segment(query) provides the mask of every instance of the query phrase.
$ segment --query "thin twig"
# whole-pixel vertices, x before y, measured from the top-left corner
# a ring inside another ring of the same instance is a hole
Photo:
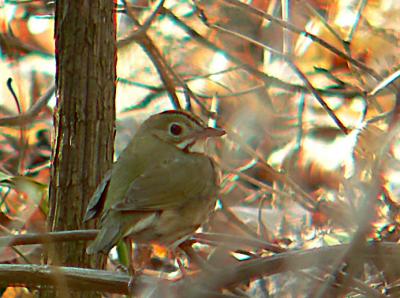
[[[264,83],[266,87],[273,85],[290,91],[297,92],[309,92],[305,86],[298,85],[285,82],[277,78],[270,76],[248,64],[244,63],[239,59],[225,52],[214,44],[209,41],[179,18],[172,12],[164,7],[163,12],[168,16],[193,39],[216,52],[224,52],[224,56],[230,61],[237,65],[241,65],[244,70],[253,75]],[[332,96],[340,96],[352,98],[356,96],[363,95],[358,91],[351,91],[332,89],[316,89],[322,94]]]
[[[398,70],[384,78],[383,80],[378,83],[374,89],[370,92],[369,92],[368,96],[374,96],[383,90],[387,87],[395,83],[400,77],[400,69]],[[400,91],[397,87],[394,88],[396,88],[399,93]]]
[[[262,240],[269,241],[273,239],[273,233],[269,230],[264,222],[263,217],[263,213],[264,205],[267,201],[267,197],[264,193],[260,198],[259,202],[257,219],[258,225],[258,232]]]
[[[344,290],[349,286],[354,275],[362,259],[359,255],[367,248],[367,238],[373,228],[373,223],[376,219],[376,206],[378,197],[383,188],[382,186],[384,181],[381,175],[384,168],[384,158],[388,152],[390,145],[398,134],[400,130],[400,125],[398,124],[392,128],[386,136],[384,141],[375,153],[376,157],[371,161],[371,177],[368,184],[365,183],[363,200],[362,204],[356,215],[358,225],[357,230],[354,234],[348,250],[344,252],[336,258],[332,264],[332,276],[337,276],[342,270],[343,262],[347,262],[348,274],[344,282]],[[319,298],[326,297],[327,292],[333,280],[327,280],[318,291],[315,296]]]
[[[235,213],[232,212],[230,208],[226,207],[222,200],[220,202],[221,207],[220,209],[221,211],[228,220],[229,223],[233,224],[239,228],[241,230],[247,234],[252,237],[258,238],[257,232],[253,230],[250,226],[245,224],[241,219],[237,217]]]
[[[178,98],[176,94],[176,88],[173,79],[175,79],[197,103],[205,114],[208,116],[213,116],[201,101],[196,95],[189,87],[183,79],[174,70],[167,62],[153,42],[150,38],[146,33],[146,31],[143,31],[140,36],[134,37],[137,41],[144,49],[149,55],[160,74],[160,76],[164,83],[169,93],[172,97],[176,109],[182,109]],[[136,18],[130,11],[127,6],[128,16],[137,24],[139,24]],[[162,10],[163,6],[159,5],[157,8],[157,13]],[[170,76],[172,76],[172,80]]]
[[[0,126],[20,126],[25,125],[29,123],[34,120],[34,119],[39,113],[42,109],[48,103],[51,98],[51,97],[55,90],[55,85],[52,85],[51,87],[47,89],[45,93],[36,101],[36,103],[31,106],[27,111],[16,116],[12,116],[0,118]]]
[[[19,129],[20,135],[19,141],[18,160],[18,173],[20,173],[24,171],[24,162],[26,150],[26,141],[25,143],[26,135],[26,125],[24,125],[26,124],[20,125]],[[18,98],[12,86],[12,78],[7,79],[7,86],[16,104],[19,115],[23,114],[22,113],[22,109]]]
[[[360,20],[361,15],[361,11],[365,8],[366,2],[365,0],[360,0],[363,2],[359,2],[359,7],[357,11],[357,16],[350,32],[346,41],[333,28],[318,11],[311,6],[307,1],[303,1],[306,8],[311,11],[311,13],[317,17],[321,22],[337,40],[341,43],[347,54],[347,55],[351,56],[351,50],[350,45],[356,28]],[[348,65],[351,72],[353,72],[358,81],[360,86],[364,86],[366,85],[363,81],[363,79],[360,74],[358,70],[353,68],[351,63],[346,60]],[[370,102],[376,107],[378,111],[382,112],[382,107],[375,101]],[[368,108],[368,104],[366,108]]]
[[[17,235],[0,237],[0,247],[21,245],[40,244],[56,242],[75,241],[84,241],[93,240],[96,236],[99,230],[76,230],[74,231],[63,231],[44,233],[32,233]]]
[[[320,104],[326,111],[336,124],[343,132],[344,134],[348,134],[349,132],[347,128],[336,115],[334,112],[324,100],[320,94],[313,86],[307,78],[295,64],[290,57],[252,38],[232,30],[225,28],[221,26],[212,24],[210,27],[224,32],[245,40],[250,42],[256,45],[264,48],[280,56],[289,63],[291,67],[297,74],[302,80],[307,88],[315,97]]]
[[[306,192],[294,181],[284,172],[279,172],[273,168],[268,164],[263,156],[252,148],[245,142],[241,138],[236,132],[232,131],[228,131],[228,135],[230,139],[236,143],[241,146],[242,149],[254,159],[259,161],[264,170],[266,170],[275,180],[285,184],[292,188],[296,195],[297,202],[303,206],[307,210],[311,211],[316,210],[317,205],[313,198]]]
[[[246,248],[251,247],[255,249],[262,249],[270,251],[276,253],[280,253],[288,251],[280,246],[279,245],[260,240],[256,238],[250,237],[242,237],[229,234],[217,233],[195,233],[191,238],[201,243],[209,243],[215,245],[225,245],[230,247],[234,250],[246,247]],[[231,247],[234,245],[235,247]]]
[[[190,260],[199,266],[202,270],[207,271],[211,273],[216,271],[216,269],[200,256],[198,255],[191,245],[187,245],[184,243],[179,246],[179,247],[182,251],[186,253]]]
[[[226,2],[255,14],[279,25],[295,33],[303,35],[318,43],[325,48],[340,57],[348,61],[357,67],[363,70],[368,73],[378,81],[382,79],[382,77],[372,69],[367,66],[363,63],[347,55],[335,47],[317,36],[307,31],[303,30],[292,24],[281,19],[277,18],[262,11],[252,6],[242,2],[235,0],[222,0]]]
[[[153,63],[157,70],[161,80],[165,86],[167,90],[171,100],[172,104],[175,109],[182,109],[179,99],[176,93],[176,87],[171,75],[168,71],[167,64],[161,53],[147,34],[148,33],[144,30],[138,34],[132,33],[132,40],[137,41],[147,54]],[[129,6],[125,3],[128,16],[132,19],[137,26],[140,26],[140,24]],[[163,1],[161,1],[155,12],[159,10],[163,7]],[[126,45],[126,43],[121,41],[122,45]],[[157,13],[153,13],[154,17]],[[130,38],[128,37],[128,38],[130,42]]]
[[[357,10],[357,14],[356,15],[355,20],[348,35],[347,40],[346,40],[348,43],[352,41],[357,28],[360,22],[362,13],[364,10],[366,6],[368,1],[366,0],[360,0],[358,4],[359,6]]]
[[[165,0],[160,0],[153,12],[151,14],[141,26],[135,31],[130,34],[126,37],[117,41],[117,46],[119,49],[129,45],[133,42],[135,41],[139,41],[140,39],[144,37],[148,30],[151,26],[155,19],[162,9],[164,4]],[[122,1],[124,6],[127,7],[125,11],[130,17],[134,16],[132,10],[134,8],[130,4],[128,9],[127,5],[128,6],[126,2]],[[135,23],[138,24],[137,20],[135,19]]]
[[[316,266],[323,267],[332,264],[336,257],[349,249],[349,245],[338,245],[334,246],[324,247],[319,248],[286,252],[267,257],[258,258],[242,262],[222,268],[216,273],[211,275],[204,272],[192,282],[186,280],[186,297],[200,297],[198,296],[191,296],[190,290],[194,283],[198,286],[215,291],[246,281],[252,278],[263,276],[270,276],[274,274],[291,271],[296,271]],[[384,243],[376,243],[368,245],[360,254],[366,259],[371,260],[378,258],[382,261],[382,257],[388,262],[400,262],[400,246],[396,243],[382,242]]]
[[[267,192],[273,194],[279,195],[282,197],[291,198],[292,196],[291,194],[278,190],[267,184],[257,179],[242,172],[232,168],[225,164],[222,160],[218,161],[216,160],[217,165],[221,168],[221,169],[233,174],[241,179],[258,187],[265,192]]]
[[[319,103],[328,114],[343,133],[347,135],[349,132],[348,128],[343,124],[341,120],[337,117],[335,113],[329,106],[322,97],[321,95],[314,87],[308,79],[304,74],[297,66],[293,61],[288,61],[292,68],[303,81],[311,93],[312,93]]]

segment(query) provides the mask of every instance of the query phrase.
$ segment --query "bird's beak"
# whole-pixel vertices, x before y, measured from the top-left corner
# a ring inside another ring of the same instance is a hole
[[[203,130],[195,132],[192,137],[195,139],[205,139],[211,137],[219,137],[225,135],[226,133],[223,129],[208,127],[207,127],[203,129]]]
[[[203,129],[202,130],[196,131],[187,136],[186,140],[177,146],[187,152],[188,152],[196,145],[194,144],[199,145],[199,141],[201,143],[206,139],[210,137],[218,137],[222,136],[227,133],[223,130],[217,128],[207,127]],[[197,152],[204,153],[204,146],[200,146],[201,149],[196,151]]]

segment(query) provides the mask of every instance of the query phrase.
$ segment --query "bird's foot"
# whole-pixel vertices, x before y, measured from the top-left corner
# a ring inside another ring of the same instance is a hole
[[[176,257],[176,261],[180,270],[181,274],[180,280],[181,279],[182,279],[186,277],[187,276],[187,272],[185,268],[183,263],[182,262],[179,257]]]
[[[115,270],[121,272],[129,274],[129,269],[128,267],[121,264],[117,264],[115,268]]]
[[[136,287],[137,278],[143,273],[143,269],[135,269],[131,268],[129,271],[130,277],[130,279],[128,283],[128,290],[131,295],[133,294]]]

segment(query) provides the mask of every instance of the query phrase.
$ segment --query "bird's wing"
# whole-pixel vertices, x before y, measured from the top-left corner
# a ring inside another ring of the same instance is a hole
[[[87,207],[83,222],[85,222],[98,216],[101,212],[103,208],[104,202],[109,184],[109,183],[111,179],[112,171],[111,169],[106,172],[106,173],[101,182],[100,182],[91,198]]]
[[[145,211],[160,210],[172,208],[178,208],[183,205],[186,201],[197,197],[201,197],[203,192],[209,183],[214,183],[215,175],[212,163],[210,159],[204,156],[192,156],[189,158],[180,156],[176,158],[166,159],[146,171],[132,182],[128,190],[124,199],[120,202],[113,205],[111,209],[122,211]]]

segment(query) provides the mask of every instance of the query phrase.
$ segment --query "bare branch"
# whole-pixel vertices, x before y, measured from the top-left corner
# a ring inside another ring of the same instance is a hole
[[[216,270],[204,272],[197,276],[188,277],[175,282],[165,279],[157,278],[147,274],[137,276],[134,281],[134,292],[149,289],[153,292],[153,296],[148,297],[156,297],[154,293],[160,294],[162,290],[181,295],[180,297],[204,297],[204,293],[212,293],[216,295],[206,297],[221,297],[218,291],[250,279],[290,271],[295,271],[317,266],[321,267],[330,266],[335,259],[349,249],[349,244],[311,249],[286,252],[271,256],[244,261]],[[0,264],[0,278],[2,285],[29,286],[58,285],[54,275],[62,275],[69,288],[85,291],[91,290],[115,293],[127,294],[130,277],[122,273],[71,267],[65,267],[18,265]],[[400,246],[396,243],[382,242],[367,245],[358,255],[368,260],[373,260],[377,259],[395,264],[400,262]]]
[[[307,31],[300,29],[294,25],[281,19],[277,18],[262,11],[248,4],[235,0],[224,0],[224,1],[233,5],[241,8],[247,10],[256,15],[264,18],[272,22],[274,22],[287,29],[295,33],[304,35],[305,36],[316,42],[341,58],[349,62],[355,66],[369,74],[373,77],[378,81],[382,80],[382,77],[372,69],[360,61],[353,58],[338,49],[334,46],[324,40],[313,34]]]
[[[52,85],[51,87],[47,89],[45,93],[37,100],[35,104],[30,107],[29,110],[24,113],[20,114],[16,116],[12,116],[0,118],[0,126],[20,126],[25,125],[32,121],[49,101],[52,95],[55,91],[55,85]]]
[[[328,266],[336,260],[337,256],[342,254],[349,249],[349,245],[341,245],[304,250],[292,251],[283,253],[268,257],[258,258],[247,261],[243,261],[231,266],[226,266],[213,274],[206,272],[203,273],[192,282],[188,281],[185,285],[186,291],[185,293],[186,297],[202,297],[192,293],[194,288],[208,289],[212,291],[216,291],[248,280],[262,276],[268,276],[279,273],[290,271],[296,271],[316,266],[321,267]],[[364,250],[359,252],[359,255],[369,260],[378,259],[394,263],[400,261],[400,247],[397,243],[382,242],[367,245]]]
[[[76,230],[72,231],[63,231],[44,233],[40,234],[38,233],[34,233],[17,235],[0,237],[0,247],[11,246],[24,245],[37,244],[41,244],[53,242],[78,241],[83,240],[81,241],[93,240],[96,236],[99,230]]]
[[[0,264],[0,278],[2,286],[24,286],[28,287],[47,286],[56,286],[58,282],[55,276],[62,275],[69,288],[77,290],[88,291],[100,291],[124,294],[128,294],[128,288],[129,276],[122,273],[110,272],[99,270],[81,268],[25,265]],[[150,283],[151,278],[143,276],[137,280],[137,284],[142,284],[147,282],[147,287]]]

